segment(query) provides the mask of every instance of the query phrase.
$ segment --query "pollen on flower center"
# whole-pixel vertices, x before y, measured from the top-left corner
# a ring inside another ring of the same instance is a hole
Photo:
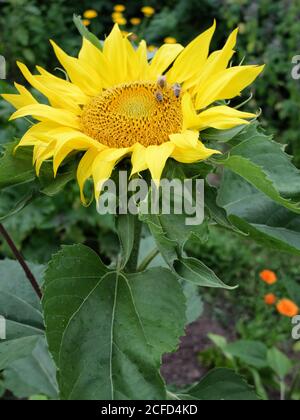
[[[104,91],[98,96],[94,98],[84,107],[81,119],[81,123],[83,132],[93,138],[105,145],[116,148],[129,147],[138,142],[145,146],[161,144],[169,140],[169,135],[180,132],[182,127],[181,95],[178,86],[168,86],[162,77],[157,83],[147,82],[137,82],[120,85]]]

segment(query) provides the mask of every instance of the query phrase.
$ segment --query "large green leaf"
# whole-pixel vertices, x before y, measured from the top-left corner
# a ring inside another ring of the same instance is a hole
[[[228,154],[213,159],[213,162],[224,166],[242,177],[277,203],[295,212],[300,213],[300,171],[292,164],[291,159],[282,149],[282,145],[276,143],[262,133],[257,132],[255,136],[248,138],[232,148]],[[253,126],[249,129],[253,130]],[[243,135],[247,135],[246,131]]]
[[[8,260],[1,260],[0,265],[0,315],[4,316],[6,320],[6,339],[0,342],[0,370],[4,368],[5,384],[6,388],[10,390],[18,396],[23,397],[27,397],[31,394],[33,389],[37,392],[41,392],[51,398],[57,398],[57,386],[55,378],[55,367],[46,346],[44,334],[44,323],[41,311],[41,304],[33,289],[20,266],[16,261]],[[29,264],[31,270],[40,284],[43,276],[44,267],[39,265]]]
[[[220,368],[221,369],[215,369],[210,372],[197,384],[188,389],[186,393],[180,396],[181,399],[190,399],[192,398],[200,400],[258,400],[258,399],[252,387],[250,387],[242,377],[238,375],[232,370]]]
[[[268,349],[262,342],[246,340],[239,340],[229,344],[225,346],[223,350],[230,355],[238,358],[245,363],[253,367],[260,369],[268,366],[267,359],[267,353]]]
[[[277,204],[239,176],[227,170],[225,170],[218,197],[218,204],[226,209],[227,214],[231,222],[235,224],[238,228],[251,236],[259,242],[280,250],[296,253],[300,253],[300,216]]]
[[[50,262],[45,279],[45,292],[43,302],[47,335],[49,346],[59,370],[59,382],[62,399],[165,399],[165,388],[159,373],[160,358],[163,352],[172,351],[176,347],[179,336],[183,334],[185,322],[185,308],[183,292],[174,275],[167,269],[155,268],[142,273],[130,274],[108,270],[93,251],[86,247],[79,245],[65,248]]]
[[[6,340],[0,343],[0,371],[6,368],[13,362],[22,358],[27,355],[31,354],[37,343],[39,336],[35,335],[36,336],[31,336],[17,339],[13,340]]]
[[[42,394],[53,399],[58,399],[58,391],[56,377],[56,370],[47,348],[45,337],[39,337],[31,352],[26,357],[24,352],[20,358],[9,364],[8,368],[4,372],[4,386],[19,398],[27,398],[35,394]]]
[[[0,315],[5,316],[7,327],[7,339],[10,340],[30,336],[39,335],[43,334],[44,326],[40,303],[38,298],[20,266],[16,261],[8,260],[2,260],[0,264]],[[43,274],[43,266],[29,264],[30,268],[37,279],[40,282]]]

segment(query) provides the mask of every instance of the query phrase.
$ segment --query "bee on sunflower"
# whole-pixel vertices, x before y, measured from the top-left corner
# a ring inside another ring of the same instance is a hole
[[[218,102],[234,98],[257,78],[265,66],[249,65],[228,67],[234,52],[238,30],[234,30],[221,50],[209,53],[210,44],[216,27],[215,21],[212,26],[185,47],[179,44],[164,44],[156,52],[152,60],[148,61],[146,41],[142,41],[136,49],[116,24],[105,40],[102,51],[84,37],[78,57],[69,56],[51,40],[55,54],[68,76],[66,81],[37,66],[38,74],[33,75],[23,63],[17,64],[28,82],[48,99],[48,104],[40,104],[24,86],[15,83],[18,94],[1,95],[17,109],[10,119],[32,116],[36,122],[31,126],[20,141],[18,147],[33,146],[33,160],[38,174],[44,161],[53,159],[54,175],[69,154],[75,151],[85,152],[77,168],[77,176],[82,202],[86,203],[84,188],[86,181],[92,177],[95,188],[95,197],[99,198],[104,182],[109,179],[116,164],[126,157],[130,157],[132,165],[131,176],[149,169],[154,182],[159,184],[166,162],[170,158],[182,163],[191,163],[207,159],[218,151],[207,148],[201,141],[201,131],[210,127],[222,130],[249,123],[255,114],[240,111]]]

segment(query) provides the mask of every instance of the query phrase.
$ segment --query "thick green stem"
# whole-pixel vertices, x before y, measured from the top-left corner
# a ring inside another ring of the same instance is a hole
[[[137,270],[138,260],[139,256],[140,244],[141,238],[142,224],[138,219],[138,217],[136,217],[134,229],[135,229],[134,235],[135,239],[134,238],[134,243],[131,255],[125,268],[125,271],[130,272],[136,272]]]
[[[153,260],[159,253],[159,250],[156,248],[154,248],[144,259],[139,266],[137,271],[140,272],[146,270],[149,265]]]

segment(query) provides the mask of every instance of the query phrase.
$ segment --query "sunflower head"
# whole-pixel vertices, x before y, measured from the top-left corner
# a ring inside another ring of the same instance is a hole
[[[261,73],[263,66],[239,66],[227,67],[234,53],[237,31],[233,31],[222,49],[210,54],[209,49],[216,23],[185,47],[177,43],[165,44],[156,50],[153,58],[149,62],[146,42],[142,41],[136,49],[122,33],[117,24],[106,38],[101,50],[84,37],[78,57],[69,56],[52,41],[54,52],[68,76],[67,80],[50,73],[38,66],[38,73],[33,75],[24,64],[18,63],[21,71],[29,83],[47,98],[49,104],[40,104],[25,86],[15,84],[18,93],[1,95],[18,110],[11,116],[11,120],[31,115],[35,121],[20,141],[19,146],[33,146],[34,162],[38,174],[43,161],[53,159],[54,175],[66,157],[75,151],[84,152],[78,167],[77,176],[83,202],[85,202],[83,191],[86,181],[92,177],[95,185],[95,196],[99,197],[101,186],[110,176],[116,164],[125,157],[131,157],[132,175],[149,169],[154,182],[159,182],[166,162],[169,158],[187,164],[207,159],[218,151],[207,148],[201,141],[201,131],[209,127],[221,130],[248,123],[256,115],[237,110],[219,102],[235,97]]]

